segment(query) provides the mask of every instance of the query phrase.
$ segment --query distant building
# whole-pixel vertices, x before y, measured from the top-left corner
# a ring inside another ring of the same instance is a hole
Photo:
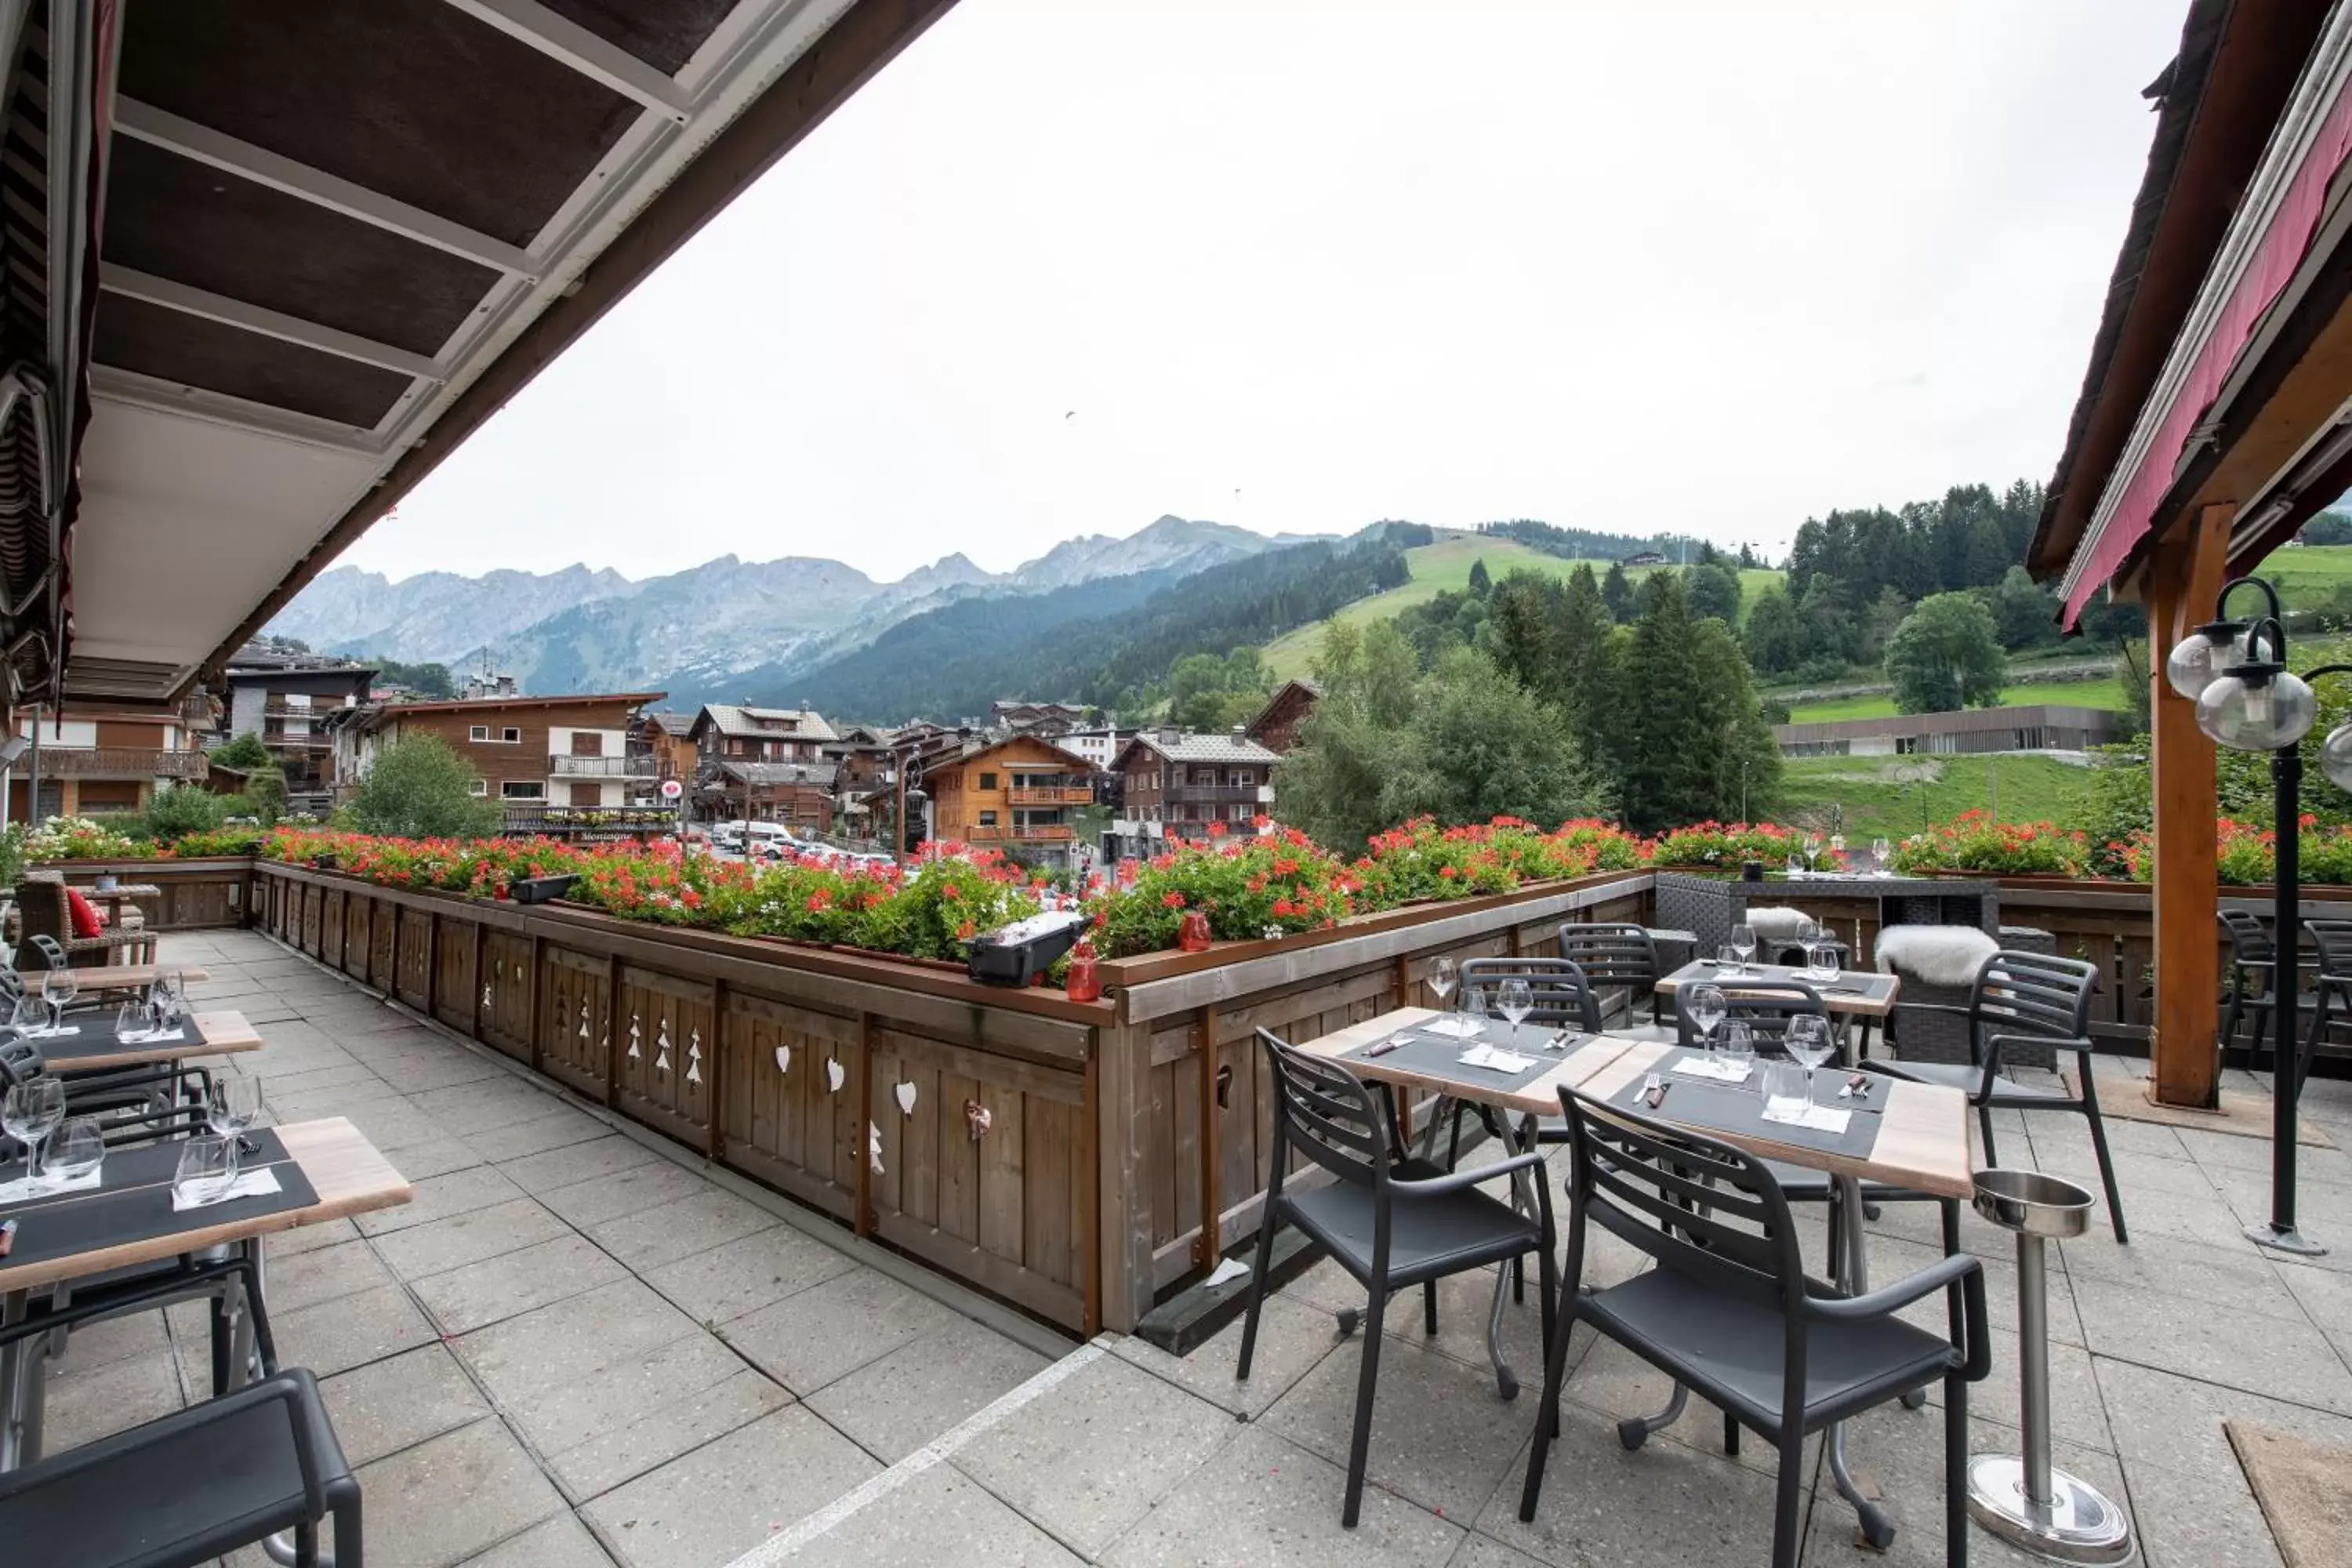
[[[711,766],[721,761],[820,763],[824,747],[840,739],[831,724],[814,711],[713,704],[703,707],[689,726],[688,735],[704,764]]]
[[[1093,803],[1092,766],[1076,753],[1034,735],[1018,735],[933,762],[924,772],[923,786],[930,797],[933,837],[1020,852],[1024,858],[1060,863],[1067,859],[1076,836],[1072,813]]]
[[[1265,744],[1242,736],[1198,734],[1165,729],[1139,731],[1120,751],[1112,766],[1120,778],[1121,807],[1112,829],[1119,854],[1148,853],[1170,840],[1203,837],[1211,822],[1223,822],[1230,831],[1248,831],[1255,816],[1270,813],[1275,801],[1271,773],[1281,758]]]
[[[2032,705],[1779,725],[1772,731],[1784,756],[1987,753],[2036,751],[2076,752],[2128,739],[2129,726],[2123,715],[2105,710],[2058,705]]]
[[[660,691],[446,700],[365,706],[337,716],[330,727],[336,769],[344,793],[355,788],[383,747],[423,733],[439,737],[480,773],[475,792],[506,805],[509,831],[527,830],[544,820],[550,807],[616,809],[642,803],[655,765],[650,752],[632,753],[629,739],[637,709],[664,696]]]
[[[1108,773],[1119,750],[1134,732],[1106,725],[1072,730],[1055,738],[1057,744],[1087,760],[1097,773]]]
[[[1244,735],[1279,755],[1286,755],[1297,747],[1298,731],[1313,712],[1322,695],[1320,688],[1311,681],[1295,679],[1286,682],[1244,729]]]
[[[664,710],[642,713],[631,723],[631,752],[642,752],[652,760],[651,781],[657,787],[662,781],[675,779],[690,788],[698,770],[698,752],[689,736],[696,714]]]
[[[1667,563],[1667,557],[1662,552],[1651,551],[1640,552],[1622,558],[1620,563],[1629,568],[1662,566]]]
[[[997,727],[1013,733],[1034,733],[1055,739],[1084,725],[1088,712],[1083,706],[1056,702],[1034,702],[1013,700],[994,701],[992,708],[992,722]]]
[[[126,715],[69,710],[43,719],[38,727],[38,800],[32,799],[34,760],[29,752],[6,769],[6,814],[8,821],[36,823],[58,816],[99,816],[142,811],[157,792],[176,783],[206,784],[209,770],[206,755],[197,743],[197,731],[181,716]],[[29,740],[37,733],[28,711],[18,719],[16,734]]]
[[[768,762],[723,759],[705,768],[697,784],[696,815],[711,821],[763,821],[782,823],[802,835],[832,832],[835,821],[839,769],[833,762]]]
[[[341,779],[336,770],[332,740],[325,721],[334,712],[367,702],[378,671],[363,664],[248,645],[225,668],[226,697],[218,739],[225,741],[247,732],[259,736],[285,773],[289,811],[321,815],[331,808]]]

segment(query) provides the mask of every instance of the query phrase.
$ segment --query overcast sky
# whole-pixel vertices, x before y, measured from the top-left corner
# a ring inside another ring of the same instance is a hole
[[[2155,122],[2139,93],[2176,48],[2181,0],[1658,4],[1464,0],[1442,7],[1360,0],[965,0],[491,422],[343,559],[393,574],[589,563],[643,577],[723,554],[833,556],[887,580],[954,550],[1002,570],[1081,532],[1129,533],[1167,511],[1275,531],[1344,531],[1387,516],[1462,527],[1505,516],[1646,533],[1675,528],[1779,551],[1809,513],[1937,495],[1951,483],[2050,476]]]

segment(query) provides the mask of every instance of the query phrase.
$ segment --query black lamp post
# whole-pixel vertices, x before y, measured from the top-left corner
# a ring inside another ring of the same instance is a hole
[[[2177,692],[2196,701],[2198,728],[2221,745],[2242,752],[2270,752],[2274,795],[2274,973],[2273,984],[2273,1156],[2271,1218],[2245,1232],[2256,1244],[2283,1252],[2317,1256],[2327,1249],[2303,1236],[2295,1223],[2298,1102],[2308,1063],[2295,1038],[2299,984],[2299,796],[2304,767],[2298,744],[2315,723],[2318,704],[2309,681],[2329,674],[2352,673],[2352,665],[2322,666],[2302,678],[2286,668],[2286,644],[2276,592],[2264,580],[2246,576],[2224,585],[2214,621],[2200,626],[2169,653],[2166,679]],[[2352,791],[2352,722],[2331,731],[2323,749],[2323,767],[2332,783]],[[2252,623],[2223,618],[2231,593],[2251,584],[2264,595],[2268,615]]]

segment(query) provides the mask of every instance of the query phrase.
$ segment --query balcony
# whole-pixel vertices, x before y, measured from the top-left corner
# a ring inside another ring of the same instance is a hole
[[[656,776],[656,762],[651,755],[626,756],[583,755],[564,753],[550,755],[550,773],[559,777],[619,779],[650,779]]]
[[[504,831],[509,835],[588,836],[615,837],[626,835],[673,831],[678,824],[678,812],[673,806],[635,806],[614,807],[571,806],[517,802],[506,805]]]
[[[208,759],[204,752],[127,747],[65,747],[45,744],[40,751],[41,771],[46,776],[62,778],[163,778],[201,781],[208,775]]]
[[[994,826],[973,826],[965,835],[970,842],[980,844],[1003,842],[1024,843],[1046,843],[1067,842],[1074,837],[1074,829],[1068,824]]]
[[[1090,786],[1080,784],[1066,784],[1053,786],[1017,786],[1007,790],[1010,805],[1021,806],[1085,805],[1092,804],[1094,796]]]
[[[265,745],[273,749],[304,750],[331,748],[333,743],[333,736],[318,731],[289,731],[281,730],[265,730],[261,737]]]
[[[1213,785],[1175,785],[1163,790],[1160,797],[1164,802],[1216,805],[1245,804],[1258,805],[1270,805],[1274,800],[1273,785],[1267,784],[1239,785],[1217,784]]]

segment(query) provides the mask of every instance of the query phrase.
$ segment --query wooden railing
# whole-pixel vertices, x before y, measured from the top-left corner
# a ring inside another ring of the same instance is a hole
[[[1092,787],[1081,785],[1013,787],[1007,791],[1010,804],[1016,805],[1089,805],[1093,799]]]
[[[165,778],[200,781],[207,776],[209,763],[203,751],[106,746],[83,748],[44,745],[41,752],[41,770],[45,775],[62,778],[121,777]]]

